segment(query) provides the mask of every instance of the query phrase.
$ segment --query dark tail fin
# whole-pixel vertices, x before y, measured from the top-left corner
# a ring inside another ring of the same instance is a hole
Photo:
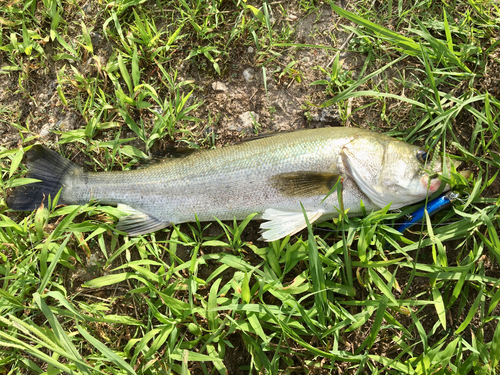
[[[35,145],[26,153],[27,159],[28,173],[27,177],[41,180],[41,182],[33,183],[15,188],[6,199],[7,206],[12,209],[18,211],[28,211],[36,209],[43,203],[48,204],[49,194],[52,200],[62,187],[66,175],[75,169],[81,170],[82,168],[55,152],[41,145]],[[60,198],[58,203],[69,203],[64,201]]]

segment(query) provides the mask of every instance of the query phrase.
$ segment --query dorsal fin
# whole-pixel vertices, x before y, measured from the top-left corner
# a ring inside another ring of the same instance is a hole
[[[177,147],[176,147],[168,147],[159,155],[157,157],[165,159],[174,158],[181,158],[186,157],[195,153],[202,151],[200,148]]]
[[[144,159],[140,159],[139,164],[132,169],[141,169],[146,168],[152,165],[167,162],[171,160],[187,157],[191,155],[202,151],[201,149],[185,148],[180,148],[171,147],[164,149],[166,150],[161,152],[157,152],[150,158]]]
[[[281,135],[283,134],[299,132],[305,129],[301,129],[297,130],[292,130],[280,131],[265,133],[253,136],[248,138],[243,139],[238,143],[245,143],[253,141],[272,137],[277,135]]]

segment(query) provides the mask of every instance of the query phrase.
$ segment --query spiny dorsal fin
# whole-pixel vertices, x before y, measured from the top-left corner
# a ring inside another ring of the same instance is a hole
[[[305,129],[300,129],[298,130],[294,130],[278,131],[266,133],[264,133],[246,138],[241,140],[238,144],[245,143],[253,141],[272,137],[278,135],[282,135],[288,133],[295,133]]]
[[[158,157],[170,159],[168,158],[181,158],[189,156],[193,154],[201,151],[201,149],[200,148],[178,147],[167,147],[162,154],[164,155],[158,155]]]
[[[140,159],[139,164],[132,169],[141,169],[149,167],[149,166],[163,163],[171,161],[176,159],[188,157],[189,156],[202,151],[201,149],[191,148],[176,148],[172,147],[167,149],[163,152],[157,153],[150,158],[144,159]]]
[[[272,184],[284,197],[303,197],[328,194],[341,176],[337,174],[328,172],[302,171],[298,171],[296,172],[283,173],[271,177]]]

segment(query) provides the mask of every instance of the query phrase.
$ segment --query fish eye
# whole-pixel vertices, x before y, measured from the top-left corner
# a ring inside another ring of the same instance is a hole
[[[422,163],[425,164],[427,162],[428,156],[429,156],[427,152],[421,149],[419,149],[416,154],[417,159]]]

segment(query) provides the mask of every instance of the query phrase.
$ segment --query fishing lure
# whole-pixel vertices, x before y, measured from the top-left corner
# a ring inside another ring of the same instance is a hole
[[[422,207],[414,212],[406,221],[399,226],[397,230],[402,233],[409,228],[417,223],[422,221],[426,209],[430,216],[450,206],[455,200],[459,198],[459,193],[451,191],[427,203],[427,205]]]

